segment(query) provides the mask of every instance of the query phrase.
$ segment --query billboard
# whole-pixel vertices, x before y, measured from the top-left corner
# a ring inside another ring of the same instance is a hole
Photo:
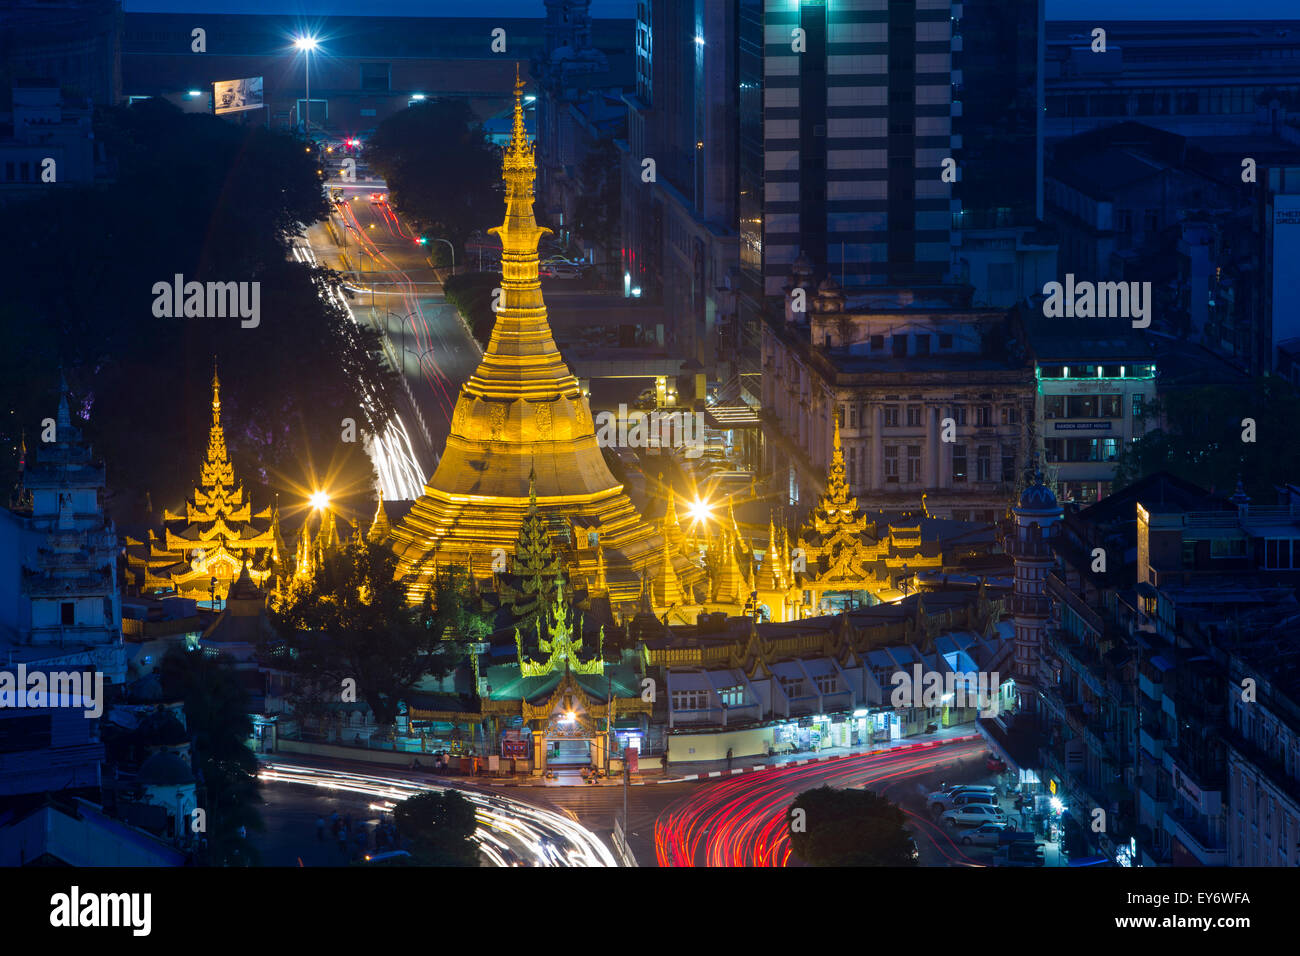
[[[263,104],[263,80],[261,76],[228,81],[218,81],[213,83],[213,100],[216,114],[219,115],[261,108]]]

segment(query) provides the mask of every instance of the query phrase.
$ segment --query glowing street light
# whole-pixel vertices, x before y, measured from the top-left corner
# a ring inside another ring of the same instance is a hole
[[[710,502],[701,500],[698,498],[688,506],[688,512],[695,522],[700,522],[712,519],[712,505]]]
[[[312,492],[309,498],[309,502],[313,508],[320,510],[324,510],[328,509],[330,502],[330,497],[328,493],[322,490]]]
[[[294,38],[293,46],[305,54],[305,72],[306,86],[305,117],[304,128],[308,136],[310,136],[310,55],[319,46],[316,38],[312,36],[300,36]]]

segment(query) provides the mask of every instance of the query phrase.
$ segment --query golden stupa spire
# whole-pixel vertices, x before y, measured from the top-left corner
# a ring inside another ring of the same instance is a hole
[[[848,503],[849,490],[846,478],[846,466],[842,448],[838,413],[834,417],[833,442],[833,452],[828,477],[827,496],[830,501],[838,505],[843,505]]]
[[[518,533],[513,533],[534,509],[550,516],[559,512],[600,527],[605,549],[642,572],[649,569],[657,531],[643,520],[604,460],[587,398],[556,346],[547,315],[539,273],[538,242],[549,230],[539,226],[534,216],[535,156],[526,129],[522,78],[516,77],[512,135],[501,156],[505,188],[503,222],[489,231],[501,241],[501,294],[490,339],[477,367],[461,388],[442,455],[420,498],[393,529],[390,541],[399,558],[398,575],[408,580],[408,599],[418,602],[431,587],[430,558],[434,552],[463,567],[469,553],[480,554],[485,546],[498,546],[518,554]]]
[[[371,543],[378,543],[384,540],[391,531],[391,526],[383,504],[382,490],[379,490],[376,511],[365,539]]]
[[[212,417],[205,460],[201,466],[199,483],[193,501],[186,506],[189,520],[201,522],[223,520],[233,529],[235,522],[248,521],[251,516],[250,506],[244,499],[242,489],[236,487],[233,464],[229,458],[221,415],[220,382],[214,355],[211,399]]]

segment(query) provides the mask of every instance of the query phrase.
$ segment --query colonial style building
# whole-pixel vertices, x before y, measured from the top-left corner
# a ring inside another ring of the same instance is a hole
[[[832,412],[841,422],[848,488],[871,506],[973,520],[995,520],[1005,515],[1027,455],[1027,426],[1034,402],[1033,374],[1013,348],[1005,311],[969,308],[969,290],[946,288],[857,293],[851,304],[831,277],[814,286],[809,262],[797,261],[787,293],[786,322],[766,324],[763,334],[763,406],[772,426],[767,433],[773,484],[795,505],[826,467],[832,454]]]

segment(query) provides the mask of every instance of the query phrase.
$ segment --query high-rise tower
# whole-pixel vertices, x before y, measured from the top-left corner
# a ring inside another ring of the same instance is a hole
[[[597,545],[602,546],[612,568],[621,566],[631,600],[636,598],[635,572],[656,561],[662,543],[656,530],[643,520],[609,469],[597,443],[589,404],[554,343],[540,287],[537,244],[548,230],[533,219],[535,153],[525,134],[522,101],[523,83],[517,80],[512,139],[505,151],[506,212],[503,224],[491,230],[502,242],[502,299],[491,339],[478,368],[461,389],[443,455],[422,496],[392,533],[392,544],[412,599],[423,597],[438,565],[491,566],[497,548],[511,553],[530,503],[530,473],[534,474],[538,508],[568,534],[568,546],[589,552],[593,572]]]

